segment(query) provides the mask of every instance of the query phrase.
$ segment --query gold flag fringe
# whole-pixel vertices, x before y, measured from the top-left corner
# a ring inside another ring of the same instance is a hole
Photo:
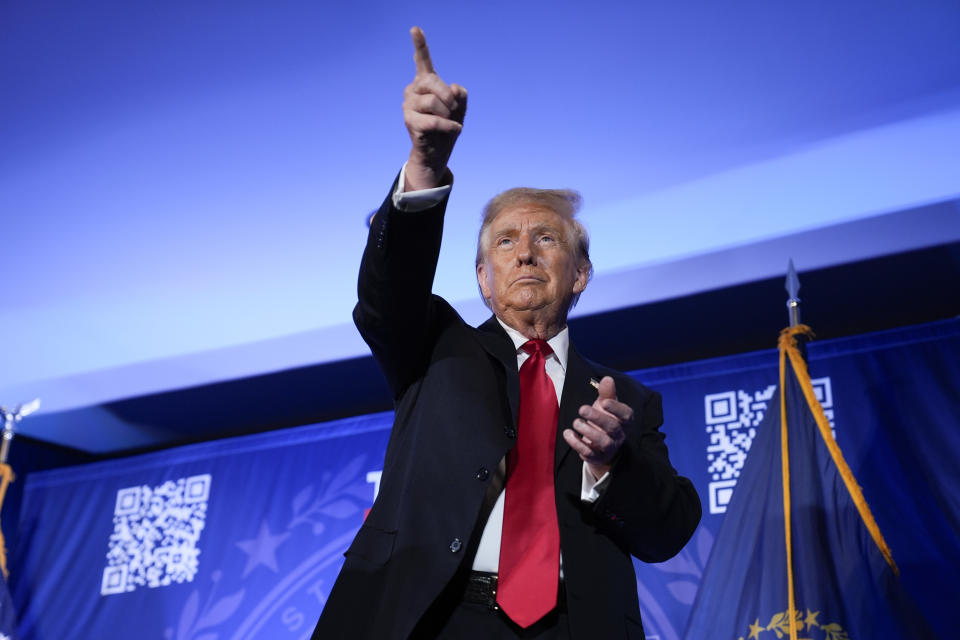
[[[15,476],[9,464],[0,464],[0,508],[1,510],[9,484],[14,481]],[[7,565],[7,551],[2,531],[0,528],[0,566],[4,579],[8,578],[9,573]]]

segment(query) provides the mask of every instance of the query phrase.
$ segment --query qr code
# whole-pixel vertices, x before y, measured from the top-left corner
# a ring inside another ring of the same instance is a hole
[[[758,425],[762,422],[770,401],[776,390],[776,385],[769,385],[765,389],[751,393],[741,390],[710,394],[704,396],[706,429],[708,436],[707,455],[709,480],[709,509],[711,514],[720,514],[725,512],[753,440],[756,436]],[[815,394],[833,428],[833,400],[830,377],[825,377],[811,380]]]
[[[138,587],[147,586],[151,588],[192,581],[197,572],[199,551],[197,543],[204,527],[212,475],[204,474],[168,481],[156,487],[136,486],[120,489],[117,494],[114,516],[114,531],[110,537],[101,587],[101,596],[132,591]]]

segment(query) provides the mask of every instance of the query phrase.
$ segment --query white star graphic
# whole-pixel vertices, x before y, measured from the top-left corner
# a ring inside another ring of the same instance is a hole
[[[255,538],[237,542],[236,545],[248,555],[248,560],[243,572],[243,578],[246,578],[249,573],[259,565],[264,565],[275,573],[278,572],[276,553],[277,549],[290,534],[284,533],[274,536],[270,531],[265,519],[261,524],[259,532]]]

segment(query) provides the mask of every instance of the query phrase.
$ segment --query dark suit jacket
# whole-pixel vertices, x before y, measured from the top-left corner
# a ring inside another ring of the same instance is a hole
[[[396,416],[386,453],[378,498],[353,542],[314,633],[314,638],[405,638],[458,570],[472,563],[470,542],[482,530],[484,497],[493,472],[515,441],[519,388],[517,361],[513,343],[493,316],[477,329],[466,324],[449,304],[431,293],[446,202],[421,213],[395,211],[388,196],[372,223],[360,273],[355,321],[382,369],[395,398]],[[625,375],[586,361],[571,344],[560,406],[556,461],[556,499],[572,638],[590,639],[643,638],[631,555],[648,562],[666,561],[683,547],[699,522],[701,505],[692,484],[672,469],[659,427],[662,421],[660,396]],[[593,505],[580,500],[582,462],[559,435],[575,419],[579,406],[594,402],[597,393],[588,380],[613,375],[619,398],[636,411],[604,495]]]

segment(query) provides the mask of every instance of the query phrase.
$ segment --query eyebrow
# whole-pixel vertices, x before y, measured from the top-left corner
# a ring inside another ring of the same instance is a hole
[[[530,228],[529,233],[538,234],[547,231],[555,233],[563,238],[563,230],[554,225],[546,223],[542,223]],[[516,224],[499,228],[491,228],[491,230],[495,236],[501,236],[508,233],[516,233],[520,230]]]

